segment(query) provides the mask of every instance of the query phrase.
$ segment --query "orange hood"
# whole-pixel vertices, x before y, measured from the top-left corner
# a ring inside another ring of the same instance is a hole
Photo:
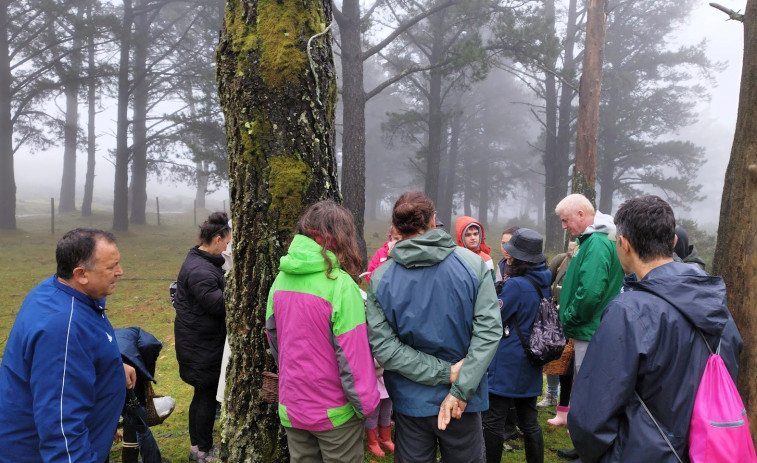
[[[467,216],[463,216],[458,218],[456,222],[455,232],[456,242],[458,246],[465,247],[463,240],[463,237],[466,229],[473,225],[477,226],[480,231],[480,241],[477,249],[470,249],[480,255],[484,260],[491,259],[489,255],[491,249],[485,242],[485,233],[483,225],[478,221],[471,217]],[[486,254],[486,257],[482,256]]]

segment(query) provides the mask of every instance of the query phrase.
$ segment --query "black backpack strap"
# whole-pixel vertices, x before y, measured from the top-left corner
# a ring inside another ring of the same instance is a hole
[[[528,356],[528,343],[524,340],[523,336],[516,319],[516,315],[515,314],[509,318],[505,323],[505,325],[514,326],[522,347]]]
[[[538,293],[540,297],[540,299],[544,299],[543,293],[542,292],[540,288],[534,280],[529,277],[525,275],[521,275],[524,276],[522,277],[528,280],[531,283]]]
[[[516,314],[513,314],[509,319],[505,321],[505,325],[509,325],[514,326],[517,334],[521,342],[522,347],[528,358],[529,350],[528,343],[525,341],[516,319]],[[525,275],[521,275],[526,279],[532,284],[537,291],[541,299],[543,299],[542,293],[535,281]],[[504,324],[503,329],[504,331]],[[513,321],[513,323],[510,322]]]

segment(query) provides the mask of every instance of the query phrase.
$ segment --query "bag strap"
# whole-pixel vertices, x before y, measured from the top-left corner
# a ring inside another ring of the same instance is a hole
[[[517,322],[516,315],[514,314],[504,323],[507,325],[512,325],[514,326],[522,347],[528,357],[528,345],[525,341],[523,337],[522,333]],[[515,323],[511,323],[512,320]]]
[[[675,450],[670,441],[640,396],[637,391],[634,391],[635,395],[638,399],[643,407],[654,423],[663,438],[679,462],[682,463],[681,458]],[[722,336],[719,336],[718,345],[714,353],[703,332],[682,312],[674,305],[670,304],[674,309],[680,313],[687,322],[696,330],[703,340],[710,354],[717,353],[719,356],[722,340]],[[642,288],[639,289],[659,297],[660,296],[650,291],[645,290]]]
[[[540,299],[544,299],[543,293],[542,292],[540,288],[534,280],[529,277],[525,275],[522,275],[522,277],[526,279],[531,283],[538,293],[540,297]]]
[[[640,402],[644,409],[652,420],[663,438],[675,456],[679,463],[682,463],[682,459],[678,454],[670,441],[652,414],[640,396],[637,391],[634,391],[635,395]]]
[[[514,325],[516,331],[521,342],[522,347],[528,358],[529,350],[528,343],[525,341],[521,331],[517,322],[517,320],[511,324],[510,321],[516,318],[516,314],[513,314],[505,323],[509,325]],[[526,279],[532,284],[537,291],[540,297],[540,300],[543,299],[542,293],[536,282],[527,276],[521,275]]]

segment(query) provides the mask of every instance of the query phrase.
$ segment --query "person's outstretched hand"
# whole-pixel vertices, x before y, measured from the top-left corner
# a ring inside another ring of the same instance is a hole
[[[440,409],[438,417],[438,428],[441,430],[445,430],[451,419],[451,418],[460,419],[467,403],[458,399],[449,393],[440,406]]]

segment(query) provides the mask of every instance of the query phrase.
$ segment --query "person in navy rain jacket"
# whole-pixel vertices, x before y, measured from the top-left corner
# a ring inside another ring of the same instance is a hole
[[[57,273],[40,283],[25,299],[19,311],[8,339],[0,368],[0,462],[56,461],[102,463],[107,460],[120,414],[124,405],[126,388],[133,387],[136,376],[133,368],[123,364],[113,329],[105,313],[105,298],[114,291],[117,280],[123,273],[114,236],[106,231],[80,228],[66,233],[58,243],[56,250]]]

